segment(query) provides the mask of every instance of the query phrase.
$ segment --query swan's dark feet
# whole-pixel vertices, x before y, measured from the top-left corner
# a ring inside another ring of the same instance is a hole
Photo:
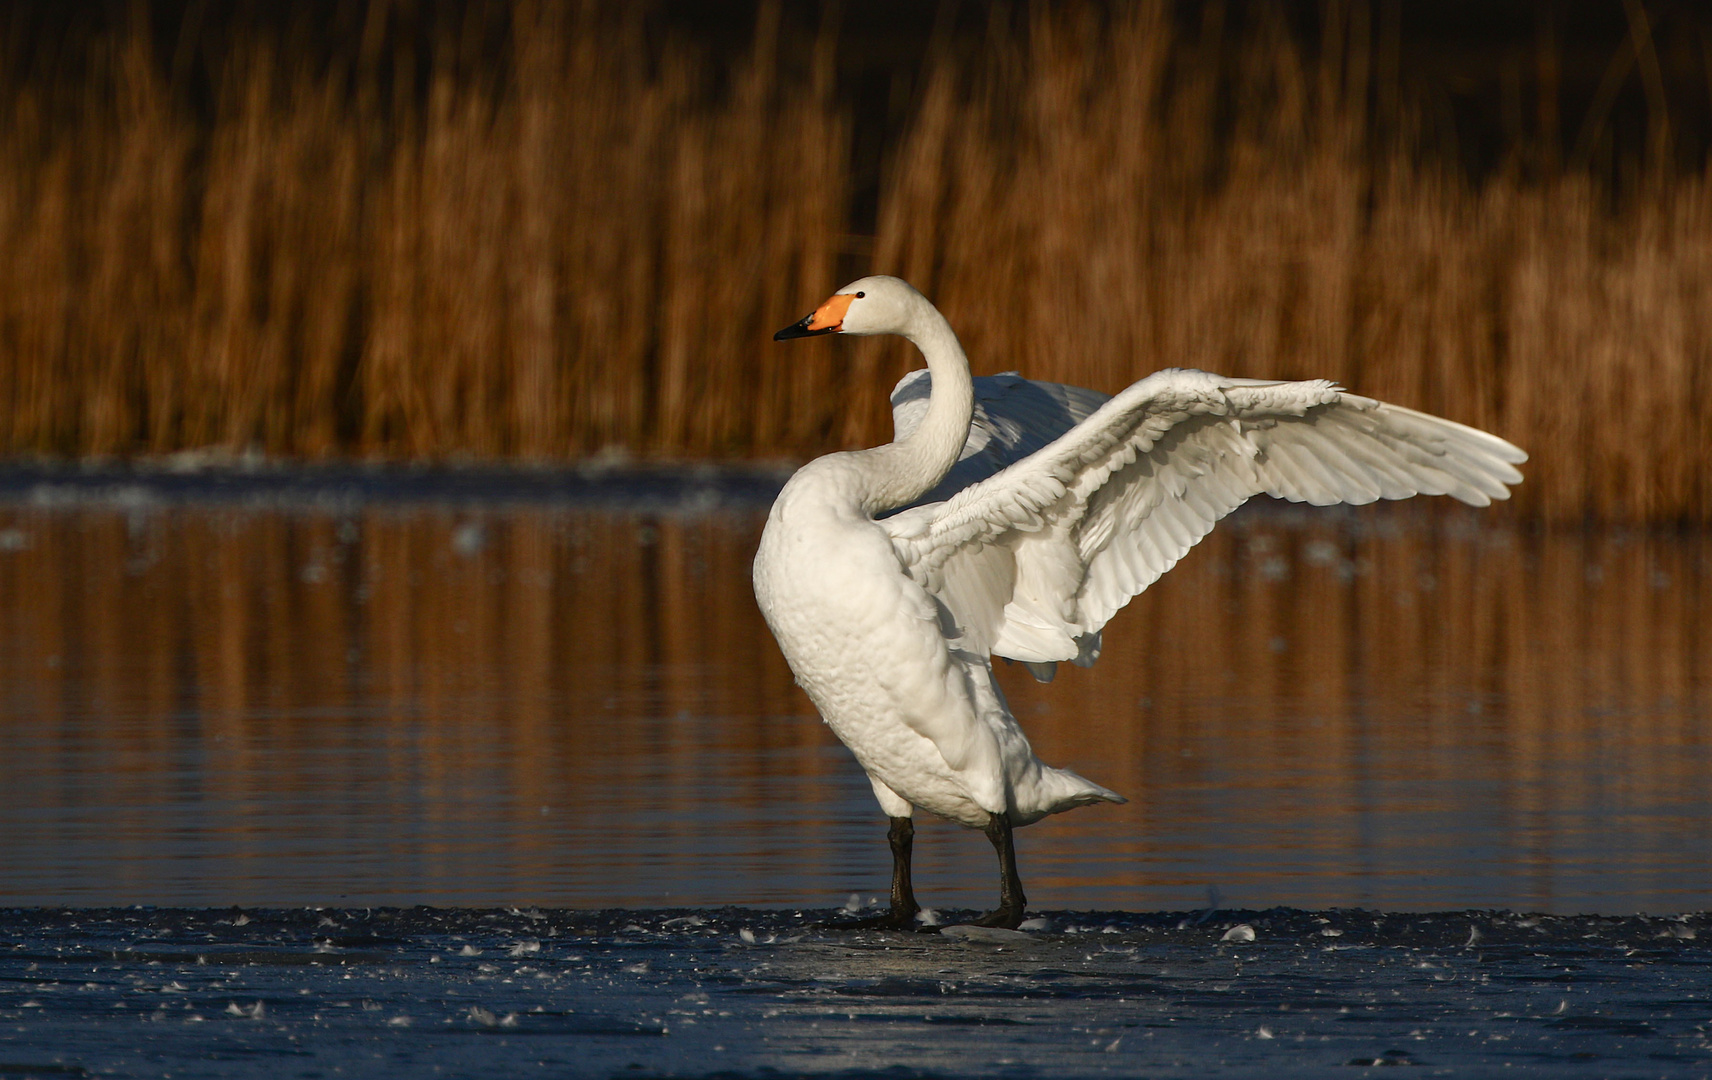
[[[822,928],[839,930],[860,929],[888,929],[912,931],[922,929],[917,923],[916,916],[921,910],[913,895],[911,875],[911,856],[913,844],[913,821],[908,817],[891,817],[888,838],[894,859],[890,909],[887,913],[851,919],[834,920],[821,924]]]
[[[1002,907],[970,921],[969,925],[1010,929],[1015,929],[1024,921],[1025,913],[1023,907],[1009,908]]]
[[[1001,879],[1000,907],[974,920],[973,925],[1011,929],[1016,929],[1024,919],[1027,901],[1017,872],[1011,824],[1006,814],[991,814],[985,832],[994,846],[999,858]]]
[[[888,911],[877,915],[827,920],[817,925],[822,929],[840,931],[850,930],[879,929],[906,931],[914,931],[922,929],[917,922],[913,912]]]

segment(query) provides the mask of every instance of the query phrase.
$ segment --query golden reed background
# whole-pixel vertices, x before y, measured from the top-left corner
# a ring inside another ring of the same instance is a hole
[[[71,775],[97,778],[101,806],[210,805],[209,829],[250,834],[259,860],[291,825],[270,819],[270,792],[320,796],[353,833],[395,811],[478,823],[494,861],[547,874],[567,864],[536,807],[601,831],[602,852],[661,828],[699,836],[712,809],[766,822],[755,842],[780,868],[829,855],[799,850],[854,767],[842,750],[780,758],[769,751],[837,746],[793,682],[749,594],[746,570],[763,517],[758,513],[658,517],[527,508],[502,511],[359,509],[346,514],[186,508],[171,512],[10,507],[0,507],[0,697],[13,742],[45,750],[0,756],[0,788],[31,792],[35,810],[68,813],[93,798]],[[1702,836],[1709,637],[1705,619],[1712,541],[1700,535],[1482,529],[1476,513],[1421,513],[1411,506],[1352,518],[1246,515],[1218,530],[1112,623],[1101,663],[1039,687],[1018,668],[1003,669],[1008,694],[1042,756],[1125,792],[1132,804],[1069,815],[1041,829],[1137,855],[1114,873],[1150,889],[1149,848],[1194,826],[1181,793],[1207,783],[1301,825],[1295,867],[1420,838],[1362,836],[1363,816],[1417,798],[1421,815],[1452,813],[1464,797],[1500,811],[1519,866],[1549,882],[1558,827],[1599,827],[1596,814],[1681,806],[1683,816],[1657,838],[1672,865]],[[113,820],[100,850],[144,864],[162,839]],[[1053,841],[1029,856],[1043,893],[1076,894]],[[947,841],[948,857],[967,858],[984,894],[990,872],[983,846]],[[700,848],[687,841],[661,855],[693,863]],[[865,785],[850,793],[870,813]]]
[[[857,271],[899,272],[947,311],[981,371],[1012,370],[1112,391],[1158,366],[1185,364],[1244,375],[1332,377],[1364,392],[1493,429],[1534,454],[1518,505],[1548,519],[1712,520],[1712,171],[1675,168],[1646,8],[1632,2],[1628,67],[1649,94],[1648,152],[1617,186],[1588,178],[1611,133],[1592,126],[1560,169],[1553,129],[1479,182],[1438,158],[1367,5],[1326,2],[1313,50],[1260,12],[1244,35],[1188,32],[1159,3],[1124,6],[1108,19],[1078,6],[1040,5],[1023,34],[993,33],[974,55],[934,49],[880,185],[873,237],[853,236],[852,118],[836,94],[836,29],[812,41],[781,40],[777,7],[763,6],[752,48],[731,60],[650,33],[634,7],[616,3],[473,5],[510,29],[498,60],[467,25],[420,32],[418,6],[374,1],[361,10],[359,48],[317,66],[284,36],[237,35],[213,67],[210,116],[193,115],[142,14],[89,37],[72,87],[20,68],[0,82],[0,454],[136,455],[205,447],[294,457],[568,459],[610,448],[661,457],[798,456],[886,439],[885,391],[912,362],[904,350],[875,343],[774,347],[768,336]],[[1540,98],[1540,126],[1555,122],[1555,101]]]

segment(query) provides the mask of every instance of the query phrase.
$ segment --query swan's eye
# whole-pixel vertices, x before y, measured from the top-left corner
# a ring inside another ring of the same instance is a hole
[[[865,292],[859,290],[855,295],[856,298],[861,298],[865,297]]]

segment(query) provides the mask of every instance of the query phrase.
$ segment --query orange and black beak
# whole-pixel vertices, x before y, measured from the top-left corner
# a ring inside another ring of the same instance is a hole
[[[832,297],[807,317],[777,332],[774,338],[776,342],[812,336],[817,336],[841,331],[845,314],[855,297],[851,294],[839,294]]]

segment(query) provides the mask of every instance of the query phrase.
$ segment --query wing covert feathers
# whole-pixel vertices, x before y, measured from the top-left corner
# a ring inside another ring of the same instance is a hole
[[[1034,454],[1077,425],[1109,399],[1107,395],[1078,387],[1027,380],[1013,372],[973,378],[974,406],[969,436],[956,464],[939,483],[913,505],[942,502],[962,490]],[[892,391],[895,439],[903,440],[922,423],[931,390],[931,375],[923,368],[905,375]]]

